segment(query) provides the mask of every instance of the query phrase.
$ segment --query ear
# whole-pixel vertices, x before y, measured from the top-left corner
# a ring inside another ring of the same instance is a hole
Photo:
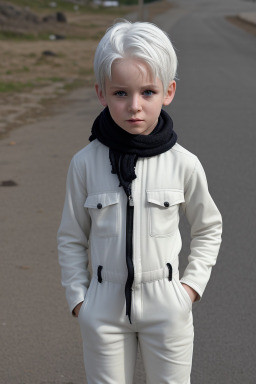
[[[176,83],[174,80],[170,82],[166,93],[164,97],[163,105],[165,106],[169,105],[172,101],[175,95],[176,89]]]
[[[98,98],[100,102],[103,106],[107,106],[107,103],[105,99],[103,91],[101,89],[98,84],[95,84],[95,88]]]

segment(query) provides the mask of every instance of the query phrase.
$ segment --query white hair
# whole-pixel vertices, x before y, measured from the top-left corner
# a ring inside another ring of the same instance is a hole
[[[151,70],[153,75],[161,80],[163,85],[164,91],[167,91],[169,83],[175,79],[177,67],[177,57],[172,44],[167,34],[155,25],[147,22],[136,22],[132,23],[126,20],[122,20],[109,28],[99,43],[94,58],[94,70],[97,83],[101,90],[105,91],[105,80],[107,76],[111,80],[111,68],[114,61],[118,59],[131,58],[139,59],[147,64]]]

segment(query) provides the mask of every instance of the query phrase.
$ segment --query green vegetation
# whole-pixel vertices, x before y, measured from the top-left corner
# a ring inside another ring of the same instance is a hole
[[[86,68],[81,68],[79,71],[79,75],[86,76],[95,74],[94,73],[93,68],[85,69]]]
[[[2,30],[1,32],[0,30],[0,40],[6,40],[25,41],[30,41],[45,40],[49,40],[49,34],[47,33],[39,33],[38,35],[30,33],[24,33],[12,31],[6,31]]]
[[[14,70],[14,69],[12,70],[8,70],[4,73],[7,75],[11,75],[15,73],[23,73],[30,72],[30,69],[26,66],[22,66],[24,67],[20,68]]]
[[[38,83],[44,83],[49,82],[49,81],[54,83],[63,82],[65,81],[65,79],[61,77],[50,77],[46,78],[40,77],[38,77],[34,80]]]
[[[35,88],[39,86],[46,85],[50,83],[61,83],[65,82],[65,79],[61,77],[49,77],[43,78],[37,77],[39,78],[36,78],[32,81],[21,83],[23,82],[13,82],[9,81],[9,82],[4,81],[0,81],[0,93],[9,93],[25,91],[29,89]]]
[[[47,41],[49,40],[49,36],[53,34],[54,36],[54,33],[37,33],[39,34],[26,33],[10,31],[6,31],[2,30],[1,32],[0,30],[0,40],[4,40],[21,41],[27,41],[29,42],[43,40],[43,41]],[[104,32],[98,32],[90,36],[85,35],[87,34],[81,35],[71,35],[71,34],[65,37],[66,40],[86,40],[90,39],[94,40],[98,40],[103,36]]]
[[[68,92],[73,90],[79,88],[87,86],[93,86],[94,82],[94,78],[90,79],[81,79],[77,78],[70,82],[65,84],[63,88],[64,90]]]
[[[75,79],[75,80],[64,85],[64,90],[66,91],[70,91],[77,88],[81,87],[85,85],[85,81],[81,81],[81,79]]]
[[[26,89],[34,87],[34,84],[30,82],[26,83],[10,82],[4,82],[0,81],[0,93],[1,93],[20,92]]]
[[[22,54],[21,56],[25,57],[26,58],[36,58],[37,57],[36,53],[32,52],[27,54]]]

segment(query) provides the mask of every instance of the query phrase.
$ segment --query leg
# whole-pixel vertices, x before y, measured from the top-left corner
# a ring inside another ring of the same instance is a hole
[[[145,368],[147,380],[147,384],[190,384],[190,377],[192,362],[194,332],[193,331],[193,318],[190,305],[187,294],[178,281],[168,282],[168,280],[164,280],[153,284],[146,284],[144,289],[143,300],[145,303],[145,294],[148,300],[148,297],[155,298],[152,311],[152,304],[144,305],[144,309],[143,313],[148,312],[147,317],[152,320],[144,326],[139,333],[139,340],[141,352]]]
[[[123,289],[118,290],[118,284],[113,284],[106,282],[100,284],[94,280],[89,293],[79,315],[79,320],[83,341],[84,360],[87,382],[89,384],[132,384],[133,380],[137,351],[137,342],[136,333],[131,330],[127,325],[127,321],[124,315],[124,298]]]
[[[85,370],[88,384],[132,384],[134,375],[136,357],[137,353],[137,341],[135,333],[126,334],[118,333],[110,328],[106,328],[103,335],[101,332],[100,341],[96,331],[93,335],[91,332],[90,342],[88,342],[88,338],[83,342]]]

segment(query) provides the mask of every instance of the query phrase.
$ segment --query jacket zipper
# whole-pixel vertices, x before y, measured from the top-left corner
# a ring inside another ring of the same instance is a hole
[[[132,287],[134,279],[134,275],[133,254],[133,226],[134,208],[134,204],[131,192],[128,197],[127,204],[126,228],[126,261],[128,273],[127,279],[125,287],[126,309],[126,314],[128,317],[131,324],[131,314],[132,292]]]

